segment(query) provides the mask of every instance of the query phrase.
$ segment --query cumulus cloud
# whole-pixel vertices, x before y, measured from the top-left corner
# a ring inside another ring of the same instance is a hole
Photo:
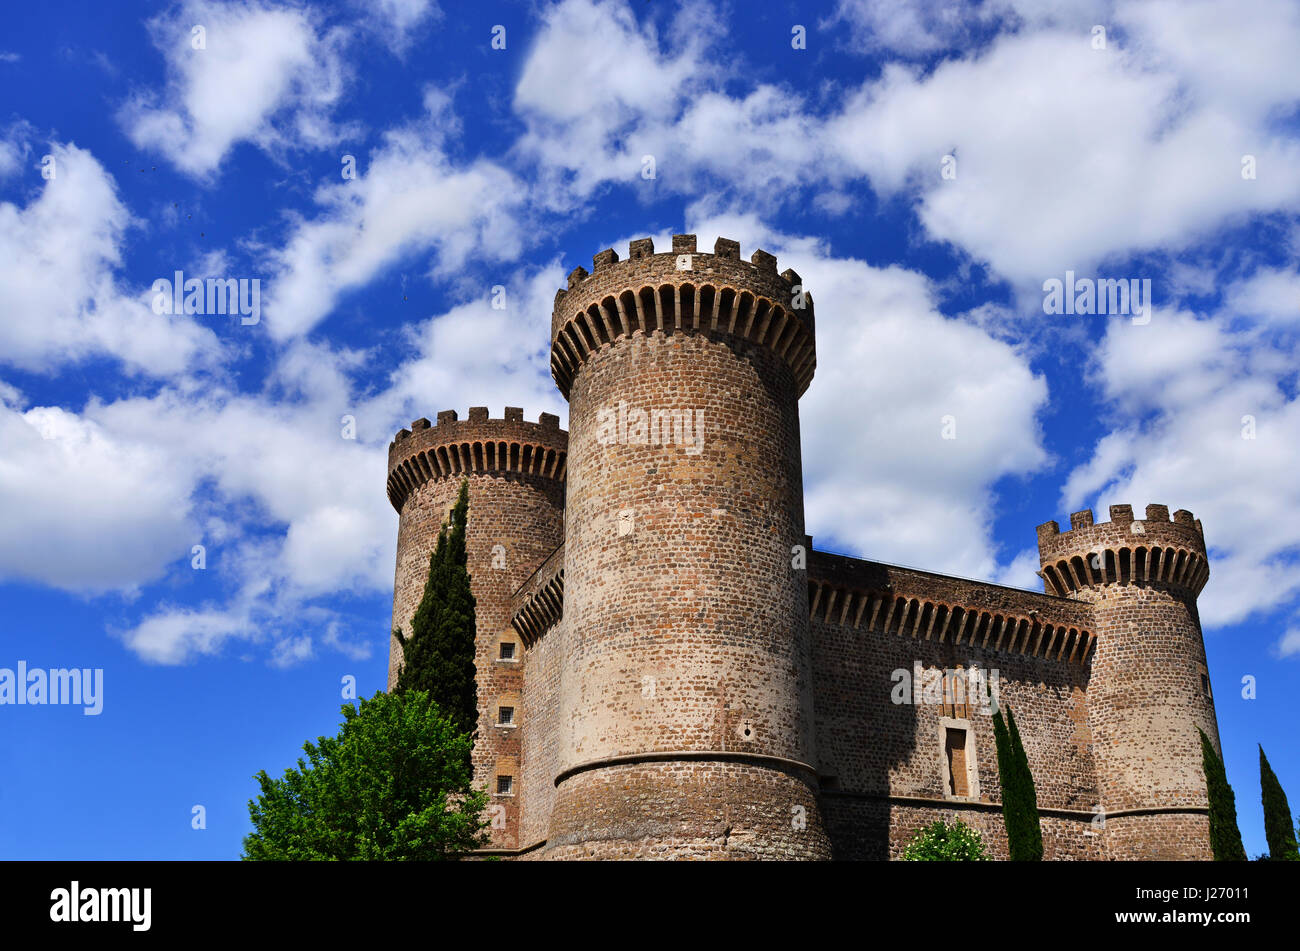
[[[847,214],[863,180],[883,196],[911,202],[927,237],[989,266],[1020,293],[1040,293],[1042,281],[1071,269],[1081,274],[1128,254],[1193,248],[1222,227],[1300,203],[1300,180],[1287,172],[1300,162],[1300,140],[1284,120],[1300,98],[1300,11],[1285,0],[1253,0],[1249,4],[1136,2],[1077,5],[992,2],[959,10],[935,3],[841,4],[835,22],[862,23],[895,53],[901,33],[915,40],[912,54],[968,41],[973,30],[988,29],[987,40],[928,66],[888,59],[879,78],[809,96],[773,83],[736,81],[720,35],[705,29],[668,43],[619,0],[568,0],[549,11],[517,83],[514,105],[527,127],[516,151],[542,165],[542,196],[555,207],[587,199],[607,184],[684,194],[709,193],[771,205],[805,193],[822,209]],[[1105,48],[1095,48],[1092,25],[1108,25]],[[956,178],[941,174],[944,156],[956,158]],[[654,157],[654,179],[641,178],[646,155]]]
[[[347,33],[340,28],[325,30],[305,8],[253,0],[192,0],[148,22],[149,33],[166,63],[166,89],[139,93],[123,106],[118,118],[132,141],[139,147],[160,151],[186,173],[200,177],[211,175],[233,147],[244,141],[277,153],[291,147],[319,147],[333,144],[341,136],[330,115],[342,92],[344,79],[342,48]]]
[[[1021,287],[1033,289],[1069,268],[1083,273],[1109,257],[1153,249],[1178,249],[1199,243],[1212,230],[1250,213],[1295,206],[1300,196],[1300,179],[1281,172],[1300,163],[1300,142],[1268,125],[1271,108],[1297,99],[1297,62],[1272,54],[1278,33],[1300,46],[1300,23],[1293,9],[1262,2],[1252,17],[1202,5],[1175,5],[1150,21],[1132,11],[1127,44],[1112,39],[1105,50],[1092,49],[1087,32],[1050,30],[1001,36],[984,54],[945,62],[928,73],[900,65],[887,66],[880,81],[864,86],[826,126],[834,151],[881,190],[911,196],[929,237],[954,244]],[[1269,67],[1252,62],[1251,71],[1269,77],[1249,85],[1244,79],[1223,88],[1190,78],[1208,62],[1227,62],[1259,41]],[[1259,178],[1243,179],[1242,156],[1254,154]],[[939,162],[948,154],[956,159],[956,178],[943,178]],[[1211,27],[1215,17],[1236,23],[1228,35]]]
[[[408,255],[433,255],[431,273],[446,278],[472,257],[482,261],[506,260],[518,255],[522,240],[515,214],[523,197],[523,186],[504,168],[485,159],[458,166],[444,153],[445,138],[456,129],[450,99],[435,90],[425,96],[427,114],[417,121],[385,133],[383,144],[357,178],[323,186],[314,195],[318,211],[314,218],[296,220],[283,246],[271,252],[276,274],[273,293],[265,308],[269,331],[280,341],[309,331],[332,311],[341,293],[364,285]]]
[[[51,372],[63,363],[101,355],[116,357],[132,372],[163,376],[175,374],[197,362],[214,360],[218,343],[212,330],[187,317],[174,318],[153,314],[149,286],[127,287],[118,275],[127,236],[135,222],[119,197],[115,181],[89,152],[72,144],[55,144],[51,149],[53,177],[44,180],[40,193],[24,207],[0,201],[0,296],[6,303],[0,311],[0,362],[36,372]]]
[[[170,576],[169,585],[191,576],[191,546],[205,545],[207,566],[222,592],[198,605],[160,601],[117,634],[128,647],[150,663],[177,664],[219,653],[231,642],[267,643],[270,662],[281,666],[308,660],[321,647],[355,658],[369,655],[368,636],[339,606],[350,598],[387,594],[391,589],[397,519],[384,493],[387,445],[398,428],[441,409],[489,403],[497,416],[505,404],[526,406],[529,417],[563,410],[563,401],[547,376],[546,309],[562,276],[557,263],[504,284],[500,310],[486,293],[412,325],[407,332],[409,357],[387,372],[387,385],[375,389],[355,382],[377,377],[369,354],[298,340],[289,343],[273,364],[263,393],[242,393],[181,380],[149,394],[88,404],[80,414],[48,406],[24,410],[18,389],[0,383],[0,443],[7,447],[0,465],[0,507],[13,514],[0,527],[0,576],[25,579],[72,591],[137,593]],[[356,439],[344,435],[344,416],[354,419]]]
[[[0,512],[0,575],[76,591],[132,590],[161,574],[168,563],[186,557],[197,532],[191,516],[190,482],[172,466],[167,451],[149,440],[117,438],[98,423],[52,406],[20,411],[12,405],[0,406]]]

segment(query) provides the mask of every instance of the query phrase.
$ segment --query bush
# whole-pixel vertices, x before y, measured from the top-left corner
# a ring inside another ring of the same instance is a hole
[[[906,861],[989,861],[988,857],[979,832],[959,820],[954,820],[951,825],[942,820],[937,820],[916,833],[904,850],[902,858]]]

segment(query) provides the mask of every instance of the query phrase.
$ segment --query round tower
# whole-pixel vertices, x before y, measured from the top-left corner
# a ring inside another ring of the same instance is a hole
[[[1104,818],[1103,841],[1109,859],[1210,859],[1207,799],[1198,726],[1219,750],[1219,739],[1196,600],[1210,575],[1201,524],[1186,510],[1175,511],[1172,522],[1166,505],[1147,505],[1145,520],[1135,520],[1131,505],[1111,506],[1109,523],[1094,524],[1091,510],[1072,514],[1070,530],[1062,534],[1054,520],[1037,528],[1042,575],[1048,592],[1091,604],[1095,615],[1096,643],[1087,695],[1089,725]]]
[[[561,670],[559,771],[547,847],[550,858],[708,857],[827,858],[830,850],[818,811],[811,692],[807,572],[792,565],[792,546],[804,543],[798,398],[810,383],[815,364],[813,307],[795,272],[778,272],[775,257],[760,250],[743,262],[736,242],[719,238],[712,253],[697,253],[694,235],[676,235],[671,253],[655,254],[649,238],[632,242],[628,261],[609,249],[595,256],[593,273],[577,267],[556,297],[552,321],[552,373],[570,403],[570,447],[566,510],[564,651]]]
[[[470,407],[468,420],[459,420],[455,410],[438,413],[436,426],[421,418],[397,434],[389,449],[387,495],[400,515],[392,625],[409,635],[410,621],[422,597],[439,532],[455,504],[462,481],[468,481],[467,564],[476,605],[476,678],[480,721],[473,759],[476,786],[495,785],[498,776],[510,777],[514,788],[519,787],[519,731],[510,723],[498,724],[502,706],[517,712],[522,688],[522,646],[510,623],[511,595],[563,541],[567,434],[559,428],[559,417],[543,413],[537,423],[524,421],[521,408],[506,407],[504,419],[489,419],[486,407]],[[505,808],[492,830],[493,847],[517,848],[519,800],[511,794],[492,798],[492,805]],[[402,663],[402,648],[394,637],[390,642],[388,688],[393,689]]]

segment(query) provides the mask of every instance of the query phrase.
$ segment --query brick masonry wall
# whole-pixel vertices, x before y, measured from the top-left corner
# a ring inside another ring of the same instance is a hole
[[[1042,807],[1089,811],[1099,803],[1087,717],[1087,669],[1058,661],[1030,658],[974,647],[919,641],[897,635],[830,625],[818,620],[812,625],[819,774],[835,779],[832,788],[841,792],[943,798],[943,751],[940,735],[940,718],[954,718],[941,703],[895,703],[895,670],[907,671],[910,683],[918,660],[925,669],[954,670],[974,667],[998,671],[1000,701],[1015,713]],[[974,730],[975,749],[966,752],[976,758],[981,802],[1000,803],[1000,787],[991,717],[971,702],[964,716]]]
[[[556,791],[554,781],[559,772],[558,750],[560,674],[564,645],[567,641],[566,620],[561,620],[524,653],[524,720],[522,728],[521,797],[524,807],[518,847],[526,847],[547,838]]]
[[[994,859],[1006,861],[1008,857],[1005,824],[999,807],[955,804],[948,806],[894,802],[883,799],[865,799],[831,793],[823,795],[823,811],[836,860],[898,860],[916,832],[937,820],[949,822],[959,820],[979,831],[989,855]],[[1050,861],[1101,860],[1109,857],[1105,849],[1105,831],[1098,835],[1087,817],[1069,818],[1045,815],[1040,818],[1044,842],[1044,859]]]
[[[1042,807],[1080,814],[1069,818],[1043,816],[1046,856],[1056,858],[1099,857],[1103,845],[1088,821],[1099,800],[1087,718],[1087,669],[1081,665],[964,645],[941,644],[892,633],[847,627],[817,619],[812,623],[819,764],[824,790],[822,805],[836,858],[897,858],[916,828],[939,818],[959,818],[978,829],[993,853],[1005,858],[1005,833],[1000,812],[1001,790],[991,716],[981,713],[973,696],[964,710],[931,703],[894,704],[897,670],[906,670],[913,688],[916,662],[926,669],[997,670],[1000,701],[1014,710]],[[967,721],[975,734],[965,753],[974,760],[979,796],[969,802],[948,798],[940,720]],[[934,805],[890,803],[888,797],[930,800]]]
[[[822,828],[817,801],[806,780],[800,773],[738,762],[672,760],[667,762],[626,764],[583,772],[561,783],[545,858],[559,859],[821,859],[829,856],[829,844]]]

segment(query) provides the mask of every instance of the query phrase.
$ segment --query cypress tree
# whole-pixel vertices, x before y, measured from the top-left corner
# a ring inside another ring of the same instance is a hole
[[[470,587],[465,540],[468,504],[468,483],[462,482],[457,502],[439,534],[423,596],[411,621],[411,636],[406,638],[399,629],[393,632],[403,648],[403,666],[394,690],[401,691],[412,689],[426,691],[437,705],[462,732],[471,735],[476,731],[478,718],[475,655],[475,601]]]
[[[1261,745],[1259,749],[1262,798],[1266,839],[1268,843],[1270,860],[1280,860],[1295,861],[1300,860],[1300,854],[1292,822],[1292,816],[1285,792],[1268,762]]]
[[[1042,861],[1043,847],[1040,817],[1037,804],[1036,787],[1014,716],[1013,711],[1008,707],[1007,711],[1011,748],[1016,760],[1018,792],[1020,799],[1020,805],[1024,851],[1023,861]]]
[[[1033,779],[1014,719],[1008,707],[1009,728],[998,709],[992,714],[1002,796],[1002,808],[1008,839],[1009,858],[1013,861],[1041,861],[1043,852],[1042,836]]]
[[[1203,770],[1206,778],[1211,846],[1215,861],[1246,861],[1246,855],[1237,824],[1234,793],[1227,781],[1223,762],[1215,751],[1205,732],[1198,727],[1201,741],[1203,758]]]

